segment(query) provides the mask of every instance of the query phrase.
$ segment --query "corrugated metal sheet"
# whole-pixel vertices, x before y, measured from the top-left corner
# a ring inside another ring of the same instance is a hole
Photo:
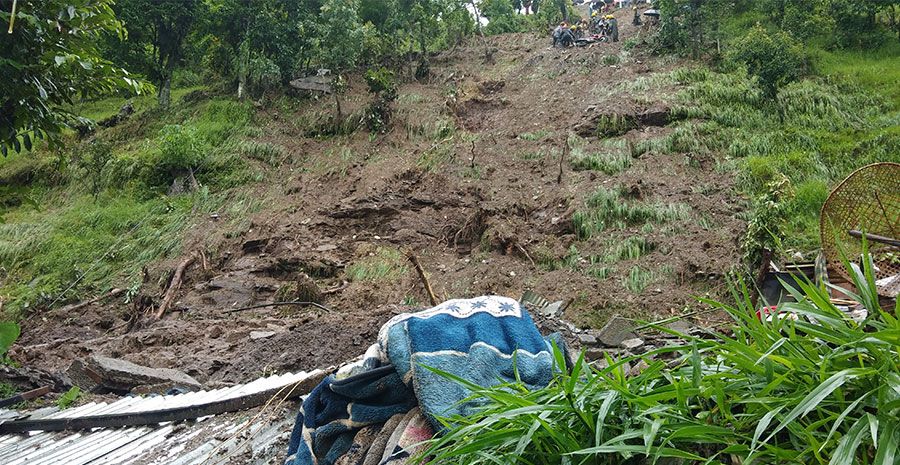
[[[0,464],[9,465],[78,465],[113,464],[172,465],[241,463],[246,464],[277,464],[282,460],[293,419],[292,407],[297,407],[294,402],[277,402],[260,408],[178,423],[164,423],[160,425],[72,432],[36,432],[28,434],[0,436]],[[235,398],[272,389],[278,389],[321,374],[320,369],[310,373],[291,373],[262,378],[247,384],[209,391],[203,391],[167,396],[125,398],[112,403],[91,403],[63,411],[32,413],[31,418],[71,418],[94,415],[143,412],[188,406]],[[0,411],[0,422],[12,420],[18,413],[11,411]]]

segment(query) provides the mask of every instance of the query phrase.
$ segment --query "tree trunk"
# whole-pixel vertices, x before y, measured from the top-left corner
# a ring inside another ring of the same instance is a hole
[[[339,125],[342,118],[342,111],[341,104],[337,87],[333,91],[334,100],[335,100],[336,109],[335,128]]]
[[[164,76],[158,92],[158,105],[166,110],[169,107],[171,98],[171,71]]]

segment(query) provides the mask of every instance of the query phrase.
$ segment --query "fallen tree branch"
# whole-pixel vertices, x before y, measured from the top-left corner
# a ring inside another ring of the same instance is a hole
[[[260,308],[290,305],[309,306],[313,306],[328,312],[333,311],[328,307],[316,302],[306,301],[285,301],[283,302],[274,302],[270,303],[253,305],[225,311],[224,313],[228,314],[243,311]]]
[[[59,309],[60,312],[69,312],[77,310],[106,299],[114,297],[123,293],[125,289],[116,288],[106,293],[88,300],[79,303],[66,306]]]
[[[410,251],[407,252],[407,257],[412,263],[422,282],[429,297],[432,306],[436,306],[439,303],[426,274],[424,270],[418,260],[416,256]]]
[[[197,257],[196,253],[192,253],[180,263],[176,269],[171,282],[165,294],[162,302],[158,308],[155,315],[156,319],[161,319],[173,302],[182,282],[185,270],[195,261]]]

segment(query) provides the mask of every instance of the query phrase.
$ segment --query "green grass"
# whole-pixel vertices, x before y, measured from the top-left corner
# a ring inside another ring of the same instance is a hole
[[[758,199],[785,176],[789,183],[778,209],[782,214],[769,219],[762,229],[773,232],[780,240],[744,241],[757,247],[779,248],[783,251],[812,251],[819,244],[818,215],[830,189],[855,169],[870,163],[887,161],[900,162],[900,106],[897,99],[900,94],[900,46],[892,44],[870,53],[848,52],[821,52],[818,67],[821,76],[813,76],[785,86],[778,95],[785,121],[779,118],[777,107],[762,94],[752,81],[739,72],[724,74],[701,68],[682,68],[650,80],[678,86],[678,92],[667,92],[665,96],[673,101],[673,112],[681,121],[672,125],[673,131],[664,137],[642,141],[634,146],[634,156],[648,153],[713,155],[724,173],[735,169],[742,194]]]
[[[573,219],[576,232],[580,239],[586,239],[608,229],[623,229],[629,226],[642,225],[649,223],[661,224],[686,219],[690,213],[690,207],[683,204],[669,204],[657,202],[638,201],[626,198],[621,188],[608,189],[600,186],[586,201],[586,208],[575,213]]]
[[[98,131],[96,137],[113,148],[109,160],[91,170],[80,162],[81,149],[73,139],[59,154],[42,149],[6,159],[0,165],[0,179],[14,189],[13,197],[26,198],[33,202],[0,207],[0,277],[0,295],[4,296],[4,308],[13,318],[51,304],[59,305],[115,287],[133,287],[141,282],[141,268],[160,259],[179,255],[183,232],[196,217],[218,212],[224,219],[221,227],[227,236],[243,226],[246,215],[260,207],[259,194],[250,197],[234,188],[259,179],[261,174],[252,170],[238,148],[253,117],[249,105],[219,98],[188,104],[175,104],[167,114],[157,110],[139,111],[130,120],[114,128]],[[170,167],[188,164],[202,187],[193,193],[165,196],[175,177]],[[89,116],[102,117],[104,111],[116,112],[123,99],[105,99],[82,107]],[[180,126],[178,139],[159,132],[166,122]],[[173,154],[188,140],[193,148],[181,154]],[[90,193],[97,178],[99,189],[96,198]],[[173,93],[178,96],[194,89],[181,89]]]
[[[635,294],[640,294],[653,282],[657,279],[657,275],[652,270],[648,270],[638,266],[634,266],[629,270],[628,275],[622,278],[622,284],[625,289]]]
[[[535,389],[520,380],[518,372],[512,381],[488,386],[475,385],[446,372],[434,371],[472,391],[469,400],[477,405],[470,414],[440,419],[447,431],[433,438],[421,457],[430,456],[432,463],[477,465],[490,464],[551,464],[648,465],[656,463],[725,465],[734,463],[778,465],[818,465],[895,464],[900,436],[900,393],[900,323],[890,310],[879,308],[869,261],[863,271],[854,271],[855,300],[869,310],[870,318],[857,324],[829,302],[826,290],[809,283],[791,291],[799,300],[779,310],[797,315],[797,319],[785,317],[760,322],[745,287],[736,289],[733,305],[707,302],[731,316],[731,324],[720,332],[712,330],[701,338],[681,334],[684,342],[657,348],[639,356],[607,357],[602,364],[591,366],[581,357],[569,366],[560,351],[555,351],[556,375],[547,387]],[[651,327],[669,332],[662,322]],[[645,367],[636,373],[629,369],[639,364]]]
[[[528,141],[540,141],[545,139],[553,133],[549,130],[539,130],[534,132],[529,132],[523,133],[518,135],[518,139]]]
[[[399,250],[388,247],[378,247],[376,251],[349,266],[346,271],[346,275],[351,281],[374,282],[387,283],[399,280],[408,270],[405,257]]]
[[[97,121],[118,114],[119,110],[126,102],[131,101],[136,113],[156,108],[157,102],[157,96],[154,94],[147,94],[127,99],[119,97],[111,97],[77,103],[70,108],[70,110],[81,116]],[[171,100],[173,104],[177,104],[183,96],[191,92],[204,89],[204,86],[192,86],[194,87],[174,88],[171,92]]]

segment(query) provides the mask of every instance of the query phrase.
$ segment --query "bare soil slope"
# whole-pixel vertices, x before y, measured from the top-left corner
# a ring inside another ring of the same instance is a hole
[[[401,252],[409,250],[419,258],[440,298],[461,298],[487,294],[518,296],[528,288],[551,299],[573,299],[563,317],[582,326],[600,326],[614,313],[648,319],[682,312],[695,295],[719,294],[723,274],[739,261],[737,240],[745,226],[738,216],[744,202],[735,194],[733,173],[717,171],[715,160],[662,156],[650,151],[634,159],[629,149],[636,143],[666,133],[665,106],[623,85],[672,68],[678,63],[622,50],[622,42],[566,50],[550,49],[548,38],[523,35],[489,37],[495,61],[486,65],[479,41],[432,57],[430,77],[424,83],[411,80],[401,85],[392,130],[374,137],[362,129],[349,136],[310,137],[310,129],[332,113],[332,100],[286,98],[258,110],[259,143],[280,147],[286,156],[267,169],[267,180],[251,188],[265,203],[240,237],[228,237],[217,230],[218,220],[202,218],[189,233],[185,253],[203,250],[207,258],[189,268],[174,309],[160,321],[135,317],[135,305],[119,302],[92,306],[77,315],[50,312],[27,323],[13,356],[20,364],[61,371],[74,359],[94,352],[147,365],[179,368],[210,386],[247,380],[271,370],[309,369],[339,363],[362,353],[376,336],[379,326],[394,314],[429,303],[418,276]],[[586,203],[599,187],[616,188],[618,205],[682,206],[682,215],[667,221],[611,222],[588,238],[577,234],[574,216],[591,208]],[[299,297],[313,291],[332,312],[310,307],[277,307],[226,313],[229,309]],[[573,170],[572,157],[592,153],[618,155],[619,169]],[[161,294],[155,278],[177,266],[178,259],[153,269],[141,293],[158,304]],[[344,109],[359,113],[370,99],[361,80],[355,78]],[[630,123],[617,134],[601,139],[595,129],[613,114]],[[636,239],[647,245],[636,254],[617,250],[617,246]],[[625,11],[620,19],[623,40],[636,34]]]

